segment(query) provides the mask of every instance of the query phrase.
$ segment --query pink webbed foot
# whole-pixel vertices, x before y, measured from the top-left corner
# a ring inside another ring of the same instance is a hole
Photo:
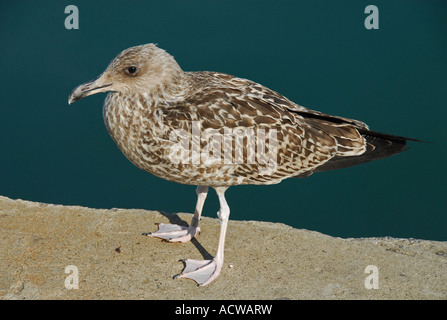
[[[200,227],[190,227],[192,226],[187,227],[173,224],[167,224],[161,223],[158,225],[159,229],[153,233],[144,233],[146,236],[159,238],[165,240],[169,242],[179,242],[184,243],[189,241],[196,235],[200,233]]]
[[[182,261],[185,265],[183,272],[179,274],[174,277],[175,279],[180,278],[185,278],[194,280],[199,286],[206,286],[219,276],[223,263],[223,261],[218,260],[215,258],[211,260],[199,260],[187,259]]]

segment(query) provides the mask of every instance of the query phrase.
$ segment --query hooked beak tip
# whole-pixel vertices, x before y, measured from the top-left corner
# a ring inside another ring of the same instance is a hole
[[[78,88],[77,88],[71,92],[68,98],[68,104],[70,105],[75,102],[85,97],[85,93],[82,91],[78,90]]]
[[[70,105],[77,100],[71,95],[68,97],[68,105]]]

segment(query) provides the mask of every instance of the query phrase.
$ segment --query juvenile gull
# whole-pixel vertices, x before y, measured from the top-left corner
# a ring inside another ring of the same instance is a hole
[[[390,156],[403,151],[407,140],[417,140],[370,131],[365,123],[355,120],[326,114],[308,109],[257,83],[218,72],[184,72],[170,54],[153,44],[147,44],[126,49],[117,56],[99,77],[74,89],[67,100],[69,104],[88,96],[102,92],[108,92],[103,108],[103,115],[108,132],[125,156],[136,166],[161,178],[178,183],[197,185],[197,202],[195,212],[189,227],[160,223],[158,231],[146,235],[174,242],[187,242],[200,233],[199,222],[209,187],[213,187],[218,195],[220,209],[217,214],[220,221],[220,234],[217,252],[213,260],[199,260],[185,259],[184,271],[176,277],[193,279],[200,285],[207,285],[219,275],[224,261],[224,242],[230,210],[225,198],[225,192],[230,186],[249,184],[276,184],[287,178],[306,177],[315,172],[339,169]]]

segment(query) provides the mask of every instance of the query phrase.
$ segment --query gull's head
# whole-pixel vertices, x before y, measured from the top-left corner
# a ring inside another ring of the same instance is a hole
[[[115,58],[111,62],[103,73],[94,80],[83,84],[74,89],[69,96],[68,103],[70,104],[76,101],[91,95],[102,92],[119,92],[125,94],[153,94],[159,91],[166,90],[170,83],[174,82],[181,75],[182,70],[172,56],[162,49],[153,44],[147,44],[129,48],[123,51]]]

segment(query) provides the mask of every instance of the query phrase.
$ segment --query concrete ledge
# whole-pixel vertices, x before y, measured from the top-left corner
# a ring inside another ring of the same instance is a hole
[[[179,259],[189,258],[202,259],[214,254],[217,247],[219,224],[218,220],[204,217],[201,223],[202,234],[188,244],[173,244],[142,236],[143,232],[155,231],[157,222],[190,223],[192,214],[171,215],[153,211],[130,209],[99,210],[76,206],[64,206],[15,200],[0,196],[0,235],[1,239],[0,260],[0,298],[5,299],[447,299],[447,242],[386,238],[342,239],[307,230],[295,229],[282,224],[251,221],[230,221],[227,237],[224,268],[220,277],[208,287],[199,287],[191,280],[172,280],[173,276],[181,271],[183,266]],[[65,287],[66,274],[64,269],[70,265],[78,267],[79,288],[70,290]],[[365,280],[370,274],[364,271],[369,264],[378,268],[378,289],[365,289]]]

